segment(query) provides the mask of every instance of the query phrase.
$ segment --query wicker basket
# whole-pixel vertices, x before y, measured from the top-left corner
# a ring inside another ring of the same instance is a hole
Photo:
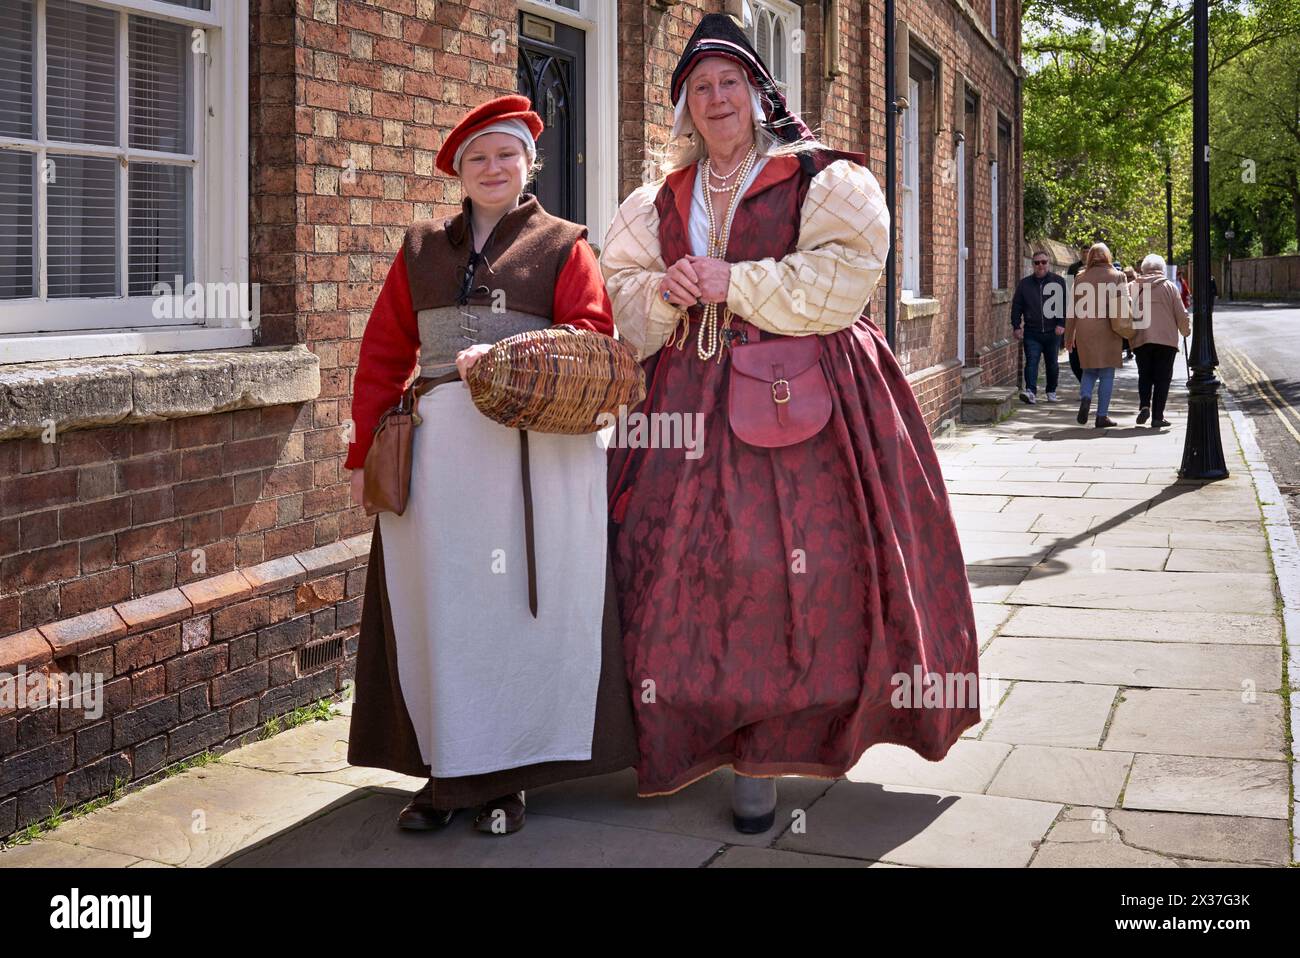
[[[644,371],[630,348],[609,336],[565,325],[515,335],[499,341],[469,369],[468,382],[474,403],[483,414],[506,427],[572,435],[596,432],[602,425],[597,418],[604,414],[619,415],[620,406],[630,410],[645,398]]]

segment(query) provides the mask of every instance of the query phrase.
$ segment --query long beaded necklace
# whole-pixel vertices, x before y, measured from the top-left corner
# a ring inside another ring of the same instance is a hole
[[[751,147],[742,164],[727,177],[718,177],[724,181],[732,175],[739,174],[733,184],[721,190],[715,190],[709,181],[712,174],[711,159],[705,158],[703,170],[705,182],[704,203],[707,216],[709,239],[707,253],[708,258],[724,259],[728,244],[733,210],[741,187],[757,159],[757,145]],[[697,340],[697,355],[704,362],[716,356],[720,363],[723,352],[720,348],[719,306],[715,303],[705,303]],[[728,201],[723,221],[719,230],[712,198],[712,192],[724,192],[728,194]],[[732,316],[730,309],[724,305],[725,317],[722,326],[729,327]]]

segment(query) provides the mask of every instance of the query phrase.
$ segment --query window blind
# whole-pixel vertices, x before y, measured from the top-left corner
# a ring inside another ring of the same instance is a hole
[[[117,157],[58,156],[55,179],[48,184],[48,264],[47,269],[49,298],[115,296],[119,294],[117,197],[118,193]]]
[[[33,84],[34,70],[34,28],[32,0],[10,0],[0,5],[0,135],[29,140],[34,136]]]
[[[118,18],[116,12],[65,0],[47,0],[47,109],[48,138],[55,141],[109,145],[117,145],[117,103],[118,61],[116,48]]]
[[[129,145],[133,148],[176,153],[188,152],[190,139],[188,102],[190,43],[189,30],[185,26],[132,16],[129,22]]]
[[[0,299],[25,298],[34,295],[35,285],[34,224],[34,154],[5,150],[0,152]]]
[[[165,164],[133,163],[130,170],[128,192],[129,250],[128,295],[150,295],[153,285],[160,282],[173,286],[178,275],[187,283],[193,280],[187,255],[190,217],[190,172],[187,168]]]

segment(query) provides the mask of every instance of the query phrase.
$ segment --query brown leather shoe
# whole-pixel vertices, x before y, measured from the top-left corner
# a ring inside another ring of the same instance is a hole
[[[511,834],[521,829],[525,822],[525,811],[524,792],[521,791],[495,799],[482,805],[479,810],[474,823],[474,828],[480,832],[493,835]]]
[[[455,816],[456,809],[447,810],[435,808],[432,804],[432,779],[427,783],[400,812],[398,818],[398,826],[404,830],[425,831],[439,830],[446,827]]]

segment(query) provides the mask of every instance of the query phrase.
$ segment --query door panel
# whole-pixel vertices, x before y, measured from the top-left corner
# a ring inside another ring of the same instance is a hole
[[[585,35],[581,30],[531,15],[521,14],[517,79],[519,92],[528,97],[546,125],[537,145],[544,167],[528,189],[537,195],[543,207],[554,215],[580,223],[586,220]]]

